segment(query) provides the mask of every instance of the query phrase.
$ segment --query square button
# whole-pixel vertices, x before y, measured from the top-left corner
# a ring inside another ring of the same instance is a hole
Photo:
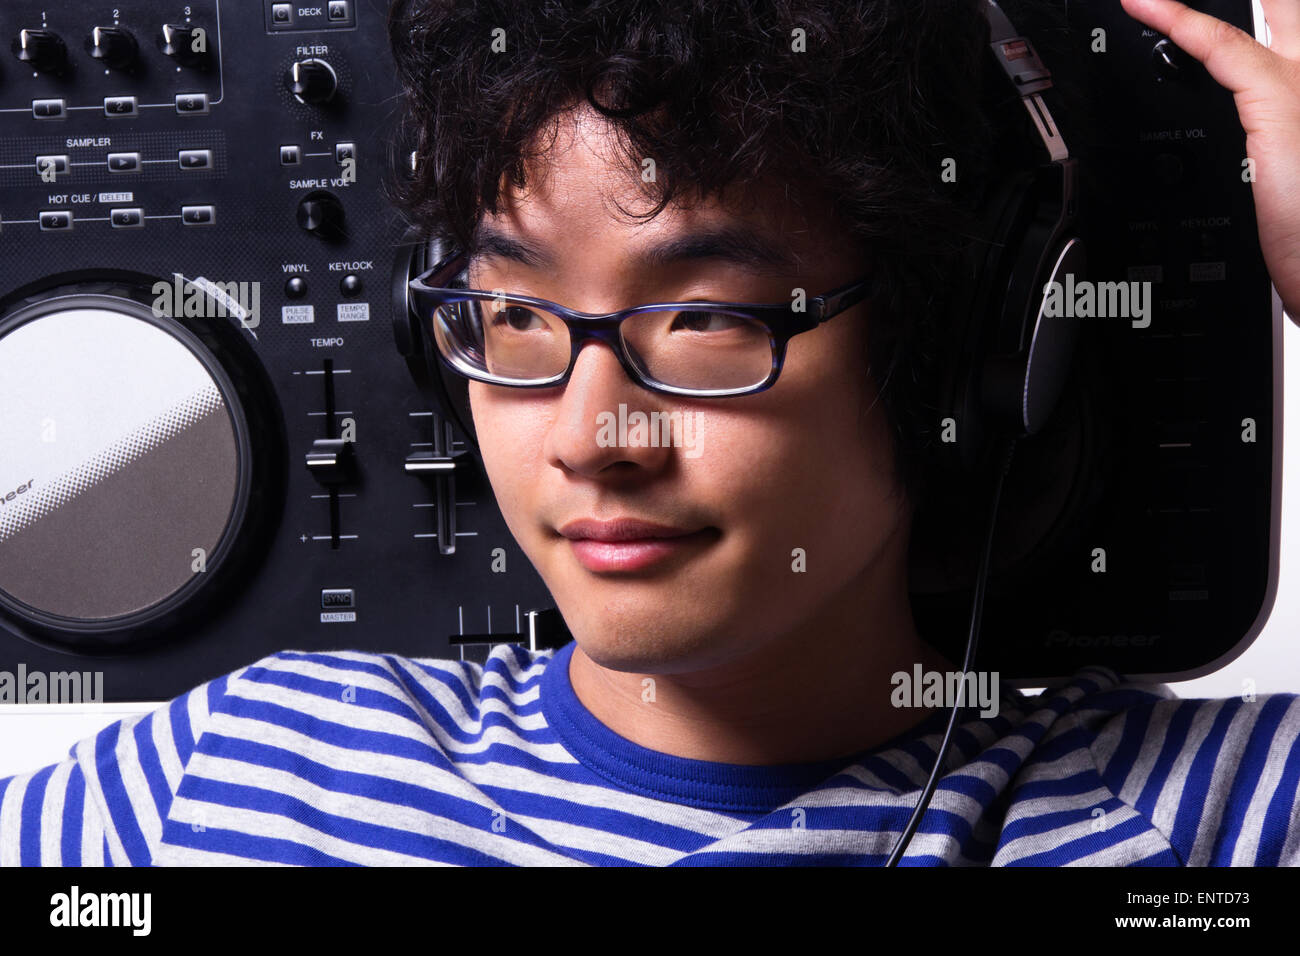
[[[183,206],[181,218],[184,225],[211,225],[215,219],[214,207],[210,205],[197,205],[193,206]]]
[[[175,96],[175,106],[177,114],[188,115],[200,115],[209,113],[209,105],[206,93],[182,93]]]
[[[139,152],[124,152],[120,153],[109,153],[106,158],[109,171],[115,173],[140,172],[141,168],[141,160]]]
[[[38,99],[32,101],[32,108],[33,116],[38,119],[62,119],[66,117],[64,100],[60,98],[53,99]]]
[[[341,165],[348,159],[355,159],[356,152],[354,143],[349,142],[337,143],[335,149],[335,154],[336,162]]]
[[[296,145],[282,145],[280,148],[280,161],[282,165],[299,165],[301,162],[301,148]]]
[[[212,164],[211,150],[205,149],[192,149],[178,151],[178,162],[181,169],[191,170],[211,168]]]
[[[355,608],[355,597],[354,590],[350,588],[338,588],[336,589],[321,589],[321,605],[322,609],[345,608]]]
[[[344,0],[331,0],[328,4],[328,19],[331,21],[347,20],[349,18],[348,3]]]
[[[131,208],[117,208],[110,211],[110,220],[112,228],[140,228],[144,225],[142,209],[137,207]]]
[[[104,115],[111,117],[133,117],[138,115],[136,96],[114,96],[105,98],[103,102]]]
[[[289,24],[292,19],[292,5],[289,3],[274,3],[272,6],[272,23],[279,25]]]
[[[60,210],[50,210],[39,212],[39,226],[42,231],[66,231],[71,229],[73,225],[73,218],[70,211]]]
[[[37,171],[44,179],[52,172],[54,176],[67,175],[69,166],[69,156],[61,155],[37,155],[36,160]]]

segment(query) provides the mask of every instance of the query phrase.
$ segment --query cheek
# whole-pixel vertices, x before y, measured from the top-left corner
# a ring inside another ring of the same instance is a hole
[[[899,507],[892,475],[892,446],[883,406],[879,402],[867,412],[873,399],[862,363],[855,361],[860,343],[854,335],[803,358],[783,394],[780,385],[771,391],[773,406],[766,427],[724,453],[734,462],[730,479],[734,513],[757,543],[783,556],[788,564],[791,547],[800,547],[840,563],[854,561],[893,529]],[[808,368],[820,369],[817,375],[805,374]]]
[[[469,382],[470,407],[483,464],[496,499],[511,530],[516,529],[515,516],[526,504],[526,491],[535,484],[530,477],[538,466],[541,435],[531,416],[515,403],[489,393],[489,386],[476,382]]]

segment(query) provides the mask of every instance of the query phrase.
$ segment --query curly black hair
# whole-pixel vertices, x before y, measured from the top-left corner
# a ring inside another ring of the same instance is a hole
[[[974,232],[971,210],[998,152],[986,89],[988,26],[977,0],[548,0],[393,0],[388,29],[403,94],[402,128],[390,167],[401,169],[403,150],[416,149],[415,169],[389,180],[393,202],[425,235],[471,248],[481,216],[499,210],[501,184],[524,187],[528,162],[544,154],[555,116],[584,100],[610,120],[632,167],[644,156],[656,157],[657,179],[644,187],[656,206],[644,215],[650,218],[685,191],[704,197],[769,175],[822,188],[880,280],[868,334],[872,373],[894,434],[896,479],[919,507],[931,493],[939,416],[932,397],[947,289],[955,260]],[[949,159],[956,161],[956,184],[940,176]]]

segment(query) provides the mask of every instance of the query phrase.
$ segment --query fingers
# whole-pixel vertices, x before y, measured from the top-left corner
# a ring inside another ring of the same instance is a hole
[[[1258,86],[1261,78],[1276,74],[1277,56],[1244,31],[1215,17],[1194,10],[1175,0],[1120,0],[1125,12],[1152,28],[1166,35],[1181,49],[1202,63],[1213,78],[1222,86],[1236,94]],[[1300,7],[1300,0],[1282,0],[1282,6]]]
[[[1300,0],[1260,0],[1271,36],[1269,50],[1291,60],[1300,60]]]

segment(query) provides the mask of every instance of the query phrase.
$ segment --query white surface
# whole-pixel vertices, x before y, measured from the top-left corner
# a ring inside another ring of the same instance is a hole
[[[37,704],[14,705],[0,705],[0,778],[19,773],[26,773],[66,759],[70,748],[80,740],[93,736],[104,727],[128,715],[151,711],[162,704],[41,705]]]

